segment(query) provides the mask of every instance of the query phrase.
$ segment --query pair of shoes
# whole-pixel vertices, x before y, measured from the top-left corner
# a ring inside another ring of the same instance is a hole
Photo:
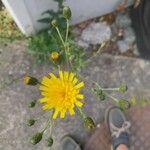
[[[111,107],[106,110],[105,119],[107,125],[109,129],[112,139],[112,146],[113,150],[114,150],[121,144],[123,144],[129,147],[129,134],[130,122],[127,121],[122,111],[117,107]],[[81,148],[79,146],[71,137],[67,136],[63,138],[61,145],[61,150],[81,150]]]

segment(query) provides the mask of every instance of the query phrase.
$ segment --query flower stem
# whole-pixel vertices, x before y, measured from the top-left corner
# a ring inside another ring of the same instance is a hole
[[[106,92],[104,92],[106,96],[107,96],[113,100],[118,103],[119,100]]]
[[[81,108],[77,107],[82,118],[84,119],[86,116],[83,112]]]
[[[118,103],[119,100],[118,99],[114,97],[109,94],[104,90],[103,89],[97,82],[93,81],[93,82],[99,89],[103,90],[103,92],[105,95],[113,100]],[[112,87],[111,91],[113,89]]]
[[[66,44],[63,39],[58,27],[55,27],[59,36],[60,39],[63,45],[65,51],[65,55],[67,63],[67,67],[69,68],[69,62],[67,50]]]
[[[46,129],[50,128],[51,130],[52,122],[52,117],[53,113],[50,114],[50,120],[49,118],[48,122],[46,126],[42,131],[44,133]]]
[[[60,39],[65,49],[66,49],[65,43],[60,32],[58,27],[55,27],[59,36]]]
[[[65,41],[66,43],[68,39],[69,27],[69,21],[70,20],[66,19],[66,25],[67,23],[66,32],[66,36]]]
[[[69,42],[68,41],[69,27],[69,21],[70,20],[66,19],[66,34],[65,43]],[[71,61],[72,60],[68,59],[70,64],[71,69],[73,70],[73,66]],[[67,48],[67,52],[69,52],[69,47],[67,45],[66,50]]]
[[[118,91],[120,89],[118,88],[102,88],[102,90],[107,91]]]

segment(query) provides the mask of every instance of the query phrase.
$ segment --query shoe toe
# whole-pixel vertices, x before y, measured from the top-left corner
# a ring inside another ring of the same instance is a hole
[[[61,150],[81,150],[78,144],[70,137],[67,137],[63,138],[63,139],[61,143]]]

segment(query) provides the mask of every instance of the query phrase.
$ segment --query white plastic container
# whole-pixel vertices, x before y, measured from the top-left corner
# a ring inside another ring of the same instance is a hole
[[[23,33],[27,35],[30,35],[35,33],[41,29],[49,25],[37,22],[37,20],[42,18],[44,16],[41,16],[42,12],[43,12],[49,9],[57,9],[57,3],[56,3],[52,0],[2,0],[4,4],[8,10],[11,14],[18,26]],[[72,24],[75,24],[85,20],[105,14],[110,12],[113,11],[122,0],[65,0],[65,4],[71,7],[72,13],[73,14],[72,19]],[[129,0],[130,2],[133,0]]]

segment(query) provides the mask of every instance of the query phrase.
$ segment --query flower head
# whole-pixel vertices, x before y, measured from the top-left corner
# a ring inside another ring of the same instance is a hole
[[[41,94],[45,97],[41,99],[40,98],[40,102],[45,104],[42,108],[44,109],[42,110],[53,109],[54,109],[53,120],[54,118],[55,120],[60,112],[60,118],[64,118],[67,111],[68,113],[69,111],[70,115],[74,115],[75,113],[74,108],[76,107],[74,106],[81,107],[83,106],[83,103],[79,100],[81,100],[84,98],[83,94],[80,94],[80,90],[84,85],[83,81],[79,83],[77,78],[76,78],[74,73],[65,72],[59,71],[59,77],[56,77],[53,73],[49,73],[49,77],[45,76],[43,78],[41,83],[42,85],[38,88],[42,91]]]
[[[60,54],[61,53],[54,51],[56,52],[52,52],[50,55],[50,56],[53,60],[57,60],[59,58]]]
[[[41,141],[42,140],[43,132],[38,132],[36,133],[32,136],[31,141],[30,139],[31,144],[35,145]]]
[[[28,75],[24,75],[23,78],[23,82],[28,85],[33,85],[33,86],[38,84],[39,82],[37,81],[39,80],[34,77],[32,77]]]
[[[96,126],[92,118],[88,116],[84,118],[84,123],[85,127],[89,128],[87,129],[92,129],[96,127]]]
[[[69,19],[70,19],[72,14],[71,9],[67,6],[66,5],[63,9],[63,14],[64,18]]]

